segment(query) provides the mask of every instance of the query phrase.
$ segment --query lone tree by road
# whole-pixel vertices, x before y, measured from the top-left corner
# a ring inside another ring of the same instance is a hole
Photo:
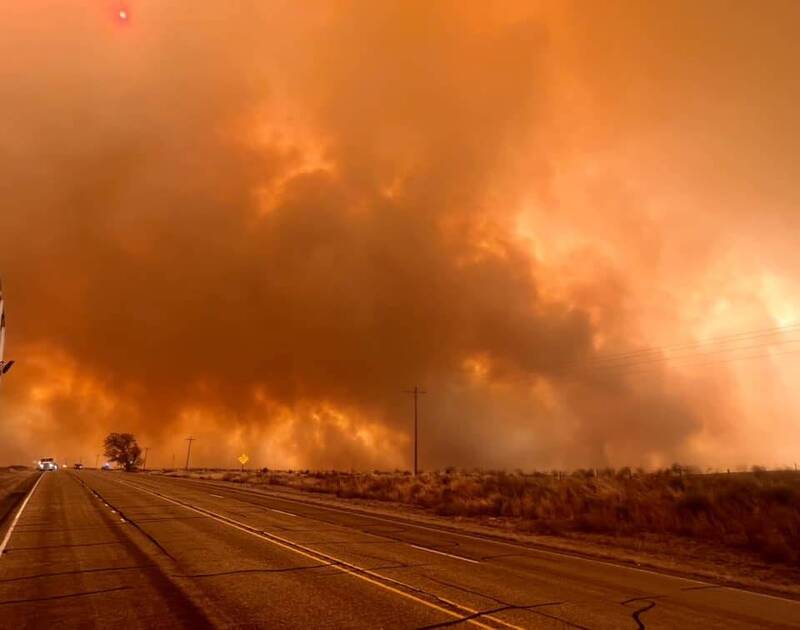
[[[126,471],[130,471],[141,463],[141,455],[142,449],[139,447],[133,434],[127,433],[111,433],[104,439],[104,453],[108,460],[115,462],[123,466]]]

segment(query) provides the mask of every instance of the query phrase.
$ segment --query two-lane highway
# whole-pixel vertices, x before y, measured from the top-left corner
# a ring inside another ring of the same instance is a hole
[[[471,625],[492,628],[800,628],[800,603],[646,571],[568,556],[383,516],[375,516],[221,483],[201,482],[146,475],[64,471],[46,474],[18,523],[0,563],[0,620],[13,620],[13,627],[40,627],[44,624],[133,627],[354,628],[427,628]]]

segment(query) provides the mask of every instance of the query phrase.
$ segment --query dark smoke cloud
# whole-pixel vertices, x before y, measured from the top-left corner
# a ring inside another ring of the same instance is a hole
[[[10,349],[21,359],[15,376],[3,382],[0,459],[34,457],[42,449],[72,458],[90,456],[105,431],[131,430],[158,449],[156,464],[166,464],[188,433],[198,434],[197,463],[228,464],[243,449],[253,454],[256,465],[372,467],[407,466],[410,401],[402,390],[424,383],[423,465],[535,467],[556,465],[657,464],[705,453],[696,441],[733,432],[742,409],[724,400],[727,372],[702,387],[661,367],[637,377],[565,372],[564,366],[590,360],[599,346],[622,352],[683,321],[662,257],[671,258],[668,236],[686,228],[686,220],[641,211],[643,192],[621,181],[614,162],[587,177],[579,160],[608,155],[610,139],[592,117],[618,122],[641,103],[616,111],[609,95],[632,98],[617,76],[582,76],[596,53],[599,72],[628,68],[627,58],[604,57],[606,37],[619,36],[633,53],[644,45],[628,33],[629,22],[597,23],[600,41],[578,46],[588,26],[567,10],[537,12],[511,6],[491,14],[454,3],[235,4],[132,3],[130,24],[116,22],[112,6],[20,1],[7,8],[0,37],[1,157],[0,265],[8,291]],[[645,279],[664,273],[665,294],[653,297]],[[597,97],[596,112],[572,110],[586,95]],[[632,118],[624,133],[644,133],[648,122]]]

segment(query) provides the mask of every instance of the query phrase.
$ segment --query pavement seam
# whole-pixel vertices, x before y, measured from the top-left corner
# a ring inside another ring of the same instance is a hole
[[[133,565],[135,566],[101,568],[45,573],[0,579],[0,583],[9,583],[27,580],[56,577],[70,575],[77,575],[93,573],[123,571],[152,568],[153,565]]]
[[[179,578],[199,578],[220,577],[240,574],[265,573],[280,573],[305,571],[315,569],[326,568],[334,566],[330,563],[298,567],[273,568],[245,569],[226,571],[213,573],[195,574],[173,574],[172,577]]]
[[[132,587],[128,586],[115,587],[115,588],[92,591],[86,591],[75,593],[52,596],[36,598],[0,601],[0,605],[10,605],[27,603],[56,600],[95,595],[126,590],[132,590]]]
[[[452,626],[488,615],[494,614],[511,610],[521,610],[535,612],[533,609],[547,606],[560,605],[564,602],[548,602],[527,606],[507,605],[485,611],[475,613],[467,617],[437,624],[429,625],[417,629],[419,630],[433,630]],[[582,626],[575,625],[555,617],[548,615],[544,615],[554,619],[558,619],[564,623],[582,630],[590,630]]]
[[[584,627],[557,616],[546,614],[534,609],[546,606],[561,605],[569,603],[565,601],[549,602],[538,604],[527,605],[519,604],[513,604],[493,596],[436,578],[429,575],[423,575],[426,579],[444,586],[460,590],[464,592],[491,600],[503,607],[503,610],[521,610],[556,620],[568,626],[585,630]]]

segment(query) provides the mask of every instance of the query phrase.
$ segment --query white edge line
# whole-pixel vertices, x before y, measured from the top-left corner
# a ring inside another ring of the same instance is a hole
[[[318,561],[320,556],[334,562],[331,567],[437,610],[457,619],[463,618],[456,613],[384,583],[367,575],[373,573],[369,570],[311,549],[306,553],[301,545],[290,540],[283,541],[282,537],[272,534],[270,538],[257,531],[251,526],[222,515],[217,514],[204,508],[200,509],[129,482],[119,481],[141,491],[202,515],[209,516],[222,523],[246,533],[262,539],[309,558]],[[486,618],[510,628],[523,630],[519,627],[486,614]],[[492,630],[492,626],[486,625],[475,619],[466,619],[465,622],[488,630]],[[470,613],[478,612],[460,604],[453,604]],[[376,574],[377,578],[384,580],[394,580]]]
[[[213,497],[218,498],[224,499],[225,497],[223,496],[210,493],[208,494]]]
[[[43,472],[39,477],[34,485],[25,498],[17,512],[0,546],[0,558],[1,560],[12,534],[24,510],[44,476]]]
[[[289,516],[298,518],[300,517],[296,514],[295,514],[277,509],[273,508],[266,508],[269,510],[273,512],[274,512]]]
[[[476,564],[480,564],[480,562],[476,560],[457,555],[452,554],[445,552],[418,545],[406,543],[413,548],[431,553],[440,555]]]

